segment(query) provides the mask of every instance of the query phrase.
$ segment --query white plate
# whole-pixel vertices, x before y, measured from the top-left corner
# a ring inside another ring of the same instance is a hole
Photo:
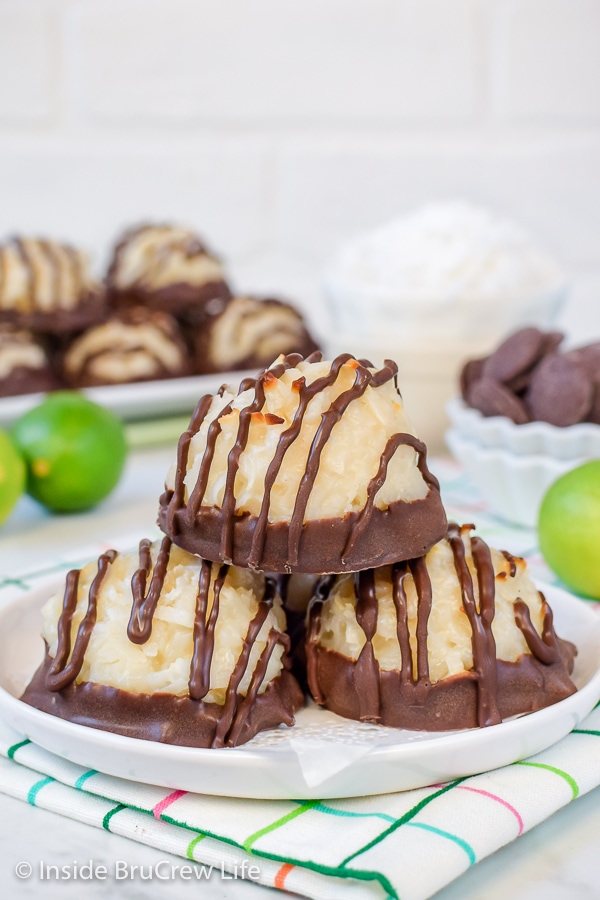
[[[0,715],[11,727],[46,749],[76,763],[119,777],[186,791],[250,798],[324,799],[400,791],[446,781],[499,767],[532,755],[555,743],[578,725],[600,699],[600,618],[593,608],[561,590],[548,586],[542,587],[554,611],[558,634],[575,642],[579,649],[574,676],[579,692],[546,709],[487,728],[441,734],[390,729],[348,721],[313,706],[299,712],[296,726],[263,733],[243,747],[221,750],[195,749],[138,740],[74,724],[34,709],[18,699],[43,656],[40,608],[50,592],[59,586],[56,580],[6,605],[0,611]]]
[[[88,388],[82,391],[93,401],[109,409],[122,418],[130,420],[180,414],[193,411],[199,399],[203,394],[215,392],[224,383],[237,385],[246,377],[256,375],[256,371],[235,371],[183,378]],[[0,398],[0,426],[8,426],[19,417],[44,399],[45,393],[35,393],[12,397]]]

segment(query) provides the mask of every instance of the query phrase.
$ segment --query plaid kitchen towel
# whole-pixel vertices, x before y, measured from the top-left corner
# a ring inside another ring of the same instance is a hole
[[[70,763],[17,736],[0,735],[0,791],[41,807],[114,832],[181,857],[182,863],[194,862],[195,877],[205,877],[211,867],[318,900],[347,896],[359,900],[394,897],[403,900],[424,900],[478,862],[600,783],[600,708],[596,708],[576,730],[551,748],[527,760],[477,776],[412,791],[369,797],[323,801],[242,800],[193,794],[125,781]]]
[[[477,862],[513,840],[579,796],[600,785],[600,710],[598,706],[579,727],[553,747],[534,757],[488,773],[407,792],[342,800],[306,801],[242,800],[199,795],[125,781],[73,764],[46,751],[3,726],[0,730],[0,791],[37,806],[122,835],[179,856],[196,878],[206,877],[212,868],[312,898],[396,898],[418,900],[429,897]],[[458,469],[448,466],[443,475],[444,497],[451,516],[462,522],[476,520],[479,532],[491,543],[527,557],[536,576],[552,581],[536,549],[534,532],[510,528],[487,516],[484,507],[472,501],[473,491]],[[18,574],[0,581],[0,599],[30,588],[52,573],[48,571]],[[78,552],[78,563],[97,554],[98,548],[90,548],[90,553]],[[67,558],[57,563],[56,570],[71,567]]]

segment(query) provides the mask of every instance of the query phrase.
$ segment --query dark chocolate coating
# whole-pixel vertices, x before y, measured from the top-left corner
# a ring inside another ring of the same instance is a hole
[[[425,554],[444,534],[446,529],[446,517],[437,489],[431,488],[426,498],[408,503],[401,501],[391,504],[386,510],[373,509],[369,523],[350,552],[343,558],[348,537],[360,514],[350,512],[344,518],[305,522],[302,527],[297,564],[290,563],[288,552],[291,526],[287,523],[269,523],[266,527],[265,545],[257,567],[263,570],[278,573],[331,573],[351,572]],[[173,493],[167,491],[161,496],[158,524],[164,532],[169,531],[175,543],[190,552],[208,559],[221,560],[221,539],[225,520],[222,510],[215,507],[204,507],[199,510],[193,523],[189,523],[184,508],[175,512],[173,526],[168,525],[168,507]],[[233,527],[233,564],[247,568],[257,517],[244,515],[235,517]]]
[[[477,727],[477,678],[473,672],[452,676],[428,687],[424,696],[419,693],[419,685],[404,681],[399,671],[382,671],[379,676],[380,706],[378,721],[381,725],[415,730],[442,731]],[[532,656],[523,654],[517,662],[497,661],[497,701],[501,720],[522,713],[532,712],[553,704],[575,693],[576,689],[569,676],[573,667],[574,649],[572,644],[562,641],[561,646],[561,660],[545,666]],[[323,705],[339,715],[352,719],[361,719],[361,695],[364,695],[365,685],[357,675],[356,663],[340,654],[321,647],[315,647],[315,672]]]
[[[219,704],[193,700],[188,696],[131,693],[120,689],[89,682],[71,683],[60,691],[48,690],[45,682],[53,659],[47,655],[22,696],[22,701],[42,711],[74,723],[139,739],[192,747],[209,748],[214,745],[218,726],[223,709]],[[225,741],[223,745],[230,746],[245,743],[260,731],[276,727],[280,724],[293,725],[293,714],[304,704],[303,694],[291,673],[284,669],[253,702],[245,712],[234,744]]]
[[[0,379],[0,397],[6,397],[41,392],[45,393],[57,389],[61,386],[58,379],[48,366],[37,370],[20,367],[15,368],[6,378]]]
[[[365,634],[365,643],[357,660],[352,660],[319,644],[322,611],[336,580],[332,576],[324,577],[317,586],[309,611],[306,647],[308,684],[316,702],[345,717],[410,729],[449,730],[497,724],[509,716],[542,708],[575,693],[576,687],[569,678],[577,650],[571,643],[559,640],[553,628],[552,613],[542,594],[543,626],[541,636],[533,627],[528,606],[519,599],[514,605],[515,622],[530,649],[514,663],[498,660],[492,626],[495,615],[496,577],[512,578],[517,572],[516,561],[508,554],[504,554],[509,567],[496,576],[489,547],[481,538],[472,537],[471,548],[475,577],[468,566],[462,534],[473,527],[450,523],[447,536],[461,593],[461,606],[470,624],[473,663],[470,671],[431,683],[428,659],[428,630],[433,598],[426,557],[392,565],[390,575],[401,661],[401,670],[381,671],[374,652],[373,641],[377,631],[378,603],[375,587],[375,569],[355,574],[355,619]],[[404,578],[411,573],[417,593],[416,660],[412,653]],[[474,590],[474,577],[477,582],[479,603]]]
[[[0,322],[6,322],[42,333],[57,335],[79,331],[101,321],[106,313],[106,299],[103,291],[99,289],[85,292],[79,303],[71,309],[62,309],[58,308],[47,311],[38,310],[26,313],[13,310],[0,310]]]
[[[177,283],[154,290],[138,288],[118,289],[107,282],[109,305],[115,308],[125,308],[137,306],[144,306],[150,309],[162,311],[178,316],[186,312],[191,307],[204,307],[216,300],[221,300],[224,306],[231,297],[231,291],[225,280],[216,282],[210,282],[200,286],[196,286],[185,283]]]

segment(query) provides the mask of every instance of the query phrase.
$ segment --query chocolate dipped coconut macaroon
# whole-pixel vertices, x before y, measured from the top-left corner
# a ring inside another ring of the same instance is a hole
[[[229,301],[223,310],[205,315],[201,321],[191,323],[194,343],[196,371],[200,374],[241,369],[259,369],[269,365],[279,354],[299,353],[306,357],[319,348],[312,337],[300,312],[291,305],[276,299],[262,299],[245,296],[236,296]]]
[[[91,276],[88,259],[85,253],[66,244],[36,238],[16,237],[0,245],[0,321],[8,321],[22,327],[53,334],[79,330],[101,319],[105,310],[105,293]]]
[[[216,395],[202,398],[178,446],[176,463],[171,467],[160,503],[159,523],[163,531],[183,548],[202,557],[276,573],[323,573],[352,571],[422,555],[445,534],[446,522],[437,481],[427,468],[425,445],[415,436],[396,386],[397,365],[389,361],[380,370],[347,354],[325,362],[317,352],[304,360],[298,353],[282,357],[255,379],[244,379],[237,392],[223,386]]]
[[[45,348],[32,332],[12,324],[0,322],[0,397],[12,396],[36,392],[47,392],[57,388],[61,385],[51,365]]]
[[[140,307],[134,307],[111,315],[104,322],[89,329],[73,341],[64,354],[62,364],[64,380],[73,388],[138,382],[180,377],[190,374],[191,368],[188,352],[177,322],[171,315],[157,311],[150,311]]]
[[[178,315],[188,309],[221,311],[230,295],[221,261],[210,251],[192,230],[173,225],[144,224],[126,232],[116,245],[106,280],[110,304],[117,307],[140,305]]]
[[[371,568],[351,575],[329,576],[320,580],[309,608],[306,647],[308,686],[317,703],[342,716],[399,728],[441,731],[494,725],[511,716],[535,711],[566,698],[577,691],[570,677],[577,648],[555,635],[551,609],[528,575],[525,561],[489,547],[481,538],[471,536],[472,525],[450,525],[446,536],[424,556],[380,568]]]
[[[294,722],[294,713],[303,705],[303,694],[289,670],[289,639],[285,631],[286,621],[275,579],[257,573],[205,561],[186,553],[165,537],[160,542],[141,541],[138,553],[104,552],[98,560],[68,574],[65,589],[51,598],[42,610],[46,657],[20,699],[38,709],[76,723],[142,739],[196,747],[236,746],[249,740],[259,731]]]

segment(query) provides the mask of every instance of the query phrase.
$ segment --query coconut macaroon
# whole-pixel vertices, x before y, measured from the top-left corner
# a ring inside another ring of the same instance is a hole
[[[449,525],[447,536],[432,548],[426,556],[390,566],[320,580],[309,610],[306,650],[309,687],[316,702],[345,717],[376,722],[388,726],[438,731],[496,724],[510,716],[540,709],[567,697],[577,690],[570,678],[576,647],[556,637],[548,604],[529,577],[525,561],[489,547],[480,537],[471,537],[472,526]]]
[[[278,355],[296,352],[306,356],[319,348],[308,330],[301,314],[290,304],[274,299],[259,299],[254,297],[236,296],[227,303],[222,311],[208,315],[196,325],[192,324],[194,335],[196,367],[199,374],[240,369],[257,369],[269,365]]]
[[[23,237],[17,237],[0,246],[0,320],[13,322],[21,326],[53,333],[60,333],[85,327],[101,318],[105,307],[104,293],[91,276],[87,255],[80,250],[54,241]]]
[[[105,322],[89,329],[73,341],[65,353],[63,360],[63,372],[66,383],[74,387],[79,387],[136,382],[185,376],[190,372],[189,356],[177,323],[174,318],[165,313],[135,307],[118,315],[110,316]]]
[[[140,304],[177,314],[190,307],[203,308],[207,306],[220,310],[230,295],[222,264],[193,231],[174,225],[145,224],[127,231],[116,245],[106,281],[111,303],[118,306]]]
[[[59,387],[59,382],[52,369],[45,349],[30,331],[18,327],[9,323],[0,323],[0,397],[36,392],[45,392]]]
[[[226,387],[202,399],[178,445],[177,462],[171,467],[160,503],[159,525],[177,544],[206,558],[281,573],[321,573],[351,571],[424,554],[445,532],[446,522],[437,481],[427,470],[425,445],[416,438],[395,384],[397,365],[388,361],[380,371],[346,353],[329,363],[317,352],[306,359],[297,354],[281,357],[256,379],[244,379],[237,393]]]
[[[95,562],[68,574],[65,589],[51,598],[42,610],[46,658],[21,698],[31,705],[71,721],[139,738],[197,747],[224,747],[244,743],[261,730],[293,722],[294,712],[303,704],[302,694],[289,669],[285,614],[273,579],[257,573],[211,563],[185,553],[165,538],[160,542],[141,541],[138,554],[107,551]]]

